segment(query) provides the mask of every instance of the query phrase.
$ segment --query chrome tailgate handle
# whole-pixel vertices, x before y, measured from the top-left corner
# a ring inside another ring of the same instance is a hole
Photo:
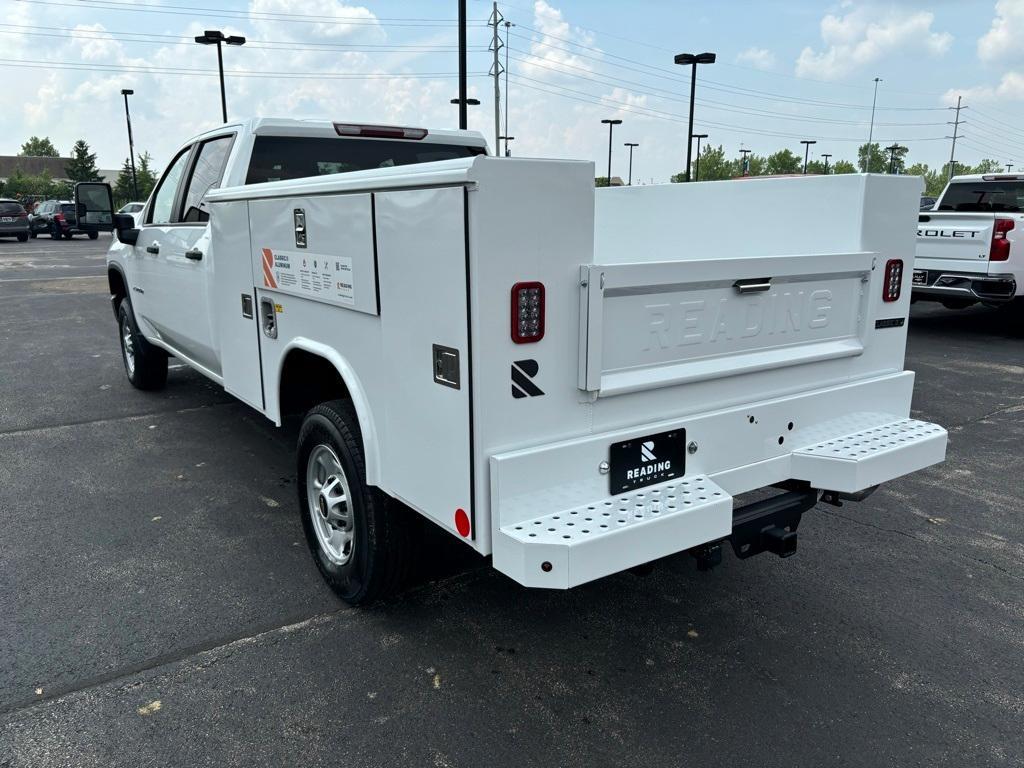
[[[743,279],[734,281],[733,287],[741,294],[747,294],[763,292],[767,291],[771,289],[771,278],[765,278]]]

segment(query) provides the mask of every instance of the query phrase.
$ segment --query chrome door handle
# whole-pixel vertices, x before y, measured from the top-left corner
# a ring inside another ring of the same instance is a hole
[[[155,242],[145,247],[146,251],[151,254],[158,254],[160,250],[159,243]]]
[[[747,294],[767,291],[771,289],[771,278],[758,278],[754,279],[738,280],[734,282],[733,287],[741,294]]]
[[[184,252],[184,256],[188,259],[198,261],[203,258],[203,252],[197,248],[193,248]]]

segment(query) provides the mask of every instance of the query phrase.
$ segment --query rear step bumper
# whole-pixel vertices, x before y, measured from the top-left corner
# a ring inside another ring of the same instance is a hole
[[[719,557],[717,543],[729,538],[737,555],[742,558],[767,550],[785,557],[795,552],[796,528],[802,514],[817,502],[819,489],[842,493],[854,493],[944,460],[947,432],[937,425],[910,419],[903,419],[795,448],[789,455],[788,476],[773,481],[797,480],[806,483],[796,490],[734,511],[733,497],[707,475],[687,476],[619,495],[595,499],[584,503],[566,503],[571,490],[557,496],[533,497],[533,503],[544,508],[541,515],[502,524],[493,534],[493,565],[525,586],[567,589],[680,551],[693,550],[703,566]],[[743,467],[728,472],[732,480]]]
[[[994,303],[1011,301],[1017,294],[1017,286],[1013,275],[992,275],[976,273],[945,272],[941,270],[918,270],[914,272],[924,271],[926,275],[926,283],[912,285],[912,296],[940,300],[961,298]]]

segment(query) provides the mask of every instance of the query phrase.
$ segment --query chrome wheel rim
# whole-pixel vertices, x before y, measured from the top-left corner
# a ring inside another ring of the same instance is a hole
[[[306,483],[308,511],[321,550],[334,565],[345,565],[352,558],[355,537],[354,520],[351,509],[351,491],[346,475],[336,454],[330,446],[321,444],[316,446],[311,453],[307,462]]]
[[[135,364],[134,344],[129,322],[125,321],[122,325],[121,333],[123,353],[125,359],[125,363],[129,376],[134,375]]]

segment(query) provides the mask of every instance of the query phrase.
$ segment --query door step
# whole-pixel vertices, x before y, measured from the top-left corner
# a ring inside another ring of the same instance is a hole
[[[568,588],[728,535],[732,524],[732,497],[703,474],[677,479],[502,526],[494,543],[493,565],[525,586]]]

